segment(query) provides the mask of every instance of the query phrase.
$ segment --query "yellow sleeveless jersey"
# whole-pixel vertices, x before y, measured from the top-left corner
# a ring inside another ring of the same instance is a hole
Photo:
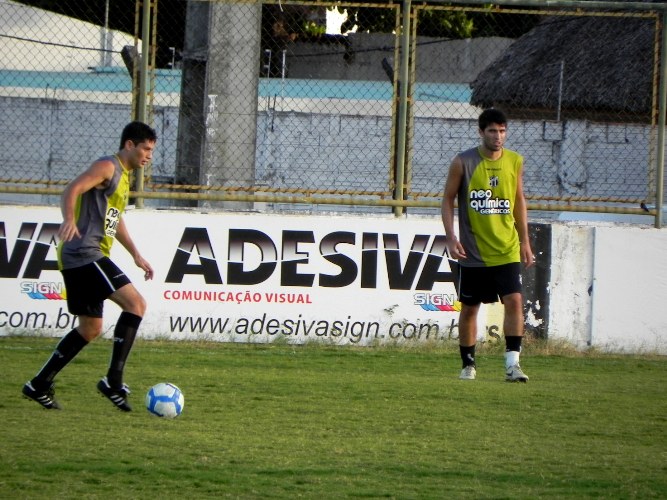
[[[464,152],[459,155],[463,165],[463,176],[458,195],[459,239],[466,252],[467,258],[459,260],[461,265],[473,267],[496,266],[520,261],[520,244],[513,213],[517,190],[517,185],[523,162],[523,157],[514,151],[503,149],[501,157],[495,160],[483,157],[477,147]]]

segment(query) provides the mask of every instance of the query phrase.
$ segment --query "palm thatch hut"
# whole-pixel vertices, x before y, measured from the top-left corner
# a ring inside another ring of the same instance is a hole
[[[654,86],[656,42],[656,18],[636,17],[559,16],[546,18],[512,45],[495,61],[483,70],[471,84],[472,90],[471,104],[481,107],[500,107],[516,118],[545,119],[580,119],[645,123],[651,120],[654,103]]]

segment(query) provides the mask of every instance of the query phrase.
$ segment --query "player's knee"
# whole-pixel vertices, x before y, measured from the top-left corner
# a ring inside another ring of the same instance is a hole
[[[465,317],[468,318],[475,318],[477,315],[479,311],[480,307],[479,305],[469,305],[463,304],[460,313],[460,315]]]
[[[522,308],[522,295],[518,293],[508,294],[508,295],[504,296],[502,302],[506,309],[510,309],[521,310]]]
[[[81,324],[77,326],[77,330],[79,333],[87,342],[91,342],[97,338],[102,334],[102,325],[81,325]]]
[[[120,306],[123,311],[142,317],[144,316],[147,306],[146,301],[138,291],[132,287],[123,290],[123,292],[113,296],[111,298],[114,302]]]
[[[147,304],[145,299],[141,295],[137,294],[137,297],[133,300],[131,305],[128,311],[138,316],[143,317],[145,314],[147,308]]]

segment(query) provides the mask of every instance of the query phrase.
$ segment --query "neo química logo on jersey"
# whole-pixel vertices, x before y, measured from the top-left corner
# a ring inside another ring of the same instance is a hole
[[[511,214],[511,204],[510,200],[496,197],[494,199],[492,190],[483,190],[474,190],[470,192],[469,201],[470,208],[483,215],[502,214]]]

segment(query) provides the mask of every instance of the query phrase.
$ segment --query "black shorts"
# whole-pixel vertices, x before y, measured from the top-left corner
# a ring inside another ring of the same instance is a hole
[[[62,270],[66,292],[68,309],[70,314],[101,318],[103,314],[103,303],[112,293],[131,282],[127,276],[106,256],[94,262],[80,267]]]
[[[522,291],[521,270],[519,263],[511,263],[503,265],[488,267],[470,267],[460,266],[459,299],[461,303],[468,305],[476,305],[482,303],[492,303],[497,302],[499,298],[512,293],[519,293]]]

